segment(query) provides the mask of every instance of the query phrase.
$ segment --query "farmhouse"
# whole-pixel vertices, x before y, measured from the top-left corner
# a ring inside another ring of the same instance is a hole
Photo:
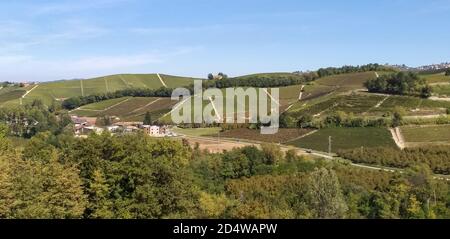
[[[173,133],[172,134],[167,126],[143,125],[142,127],[144,131],[144,133],[153,137],[167,137],[174,136]]]

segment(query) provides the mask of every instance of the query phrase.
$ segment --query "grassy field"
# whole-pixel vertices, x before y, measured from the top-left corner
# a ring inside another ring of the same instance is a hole
[[[218,134],[221,130],[221,128],[220,128],[214,127],[216,128],[185,128],[187,129],[181,128],[176,128],[172,130],[175,132],[175,133],[183,135],[200,137],[201,136],[217,136]]]
[[[279,132],[277,134],[269,135],[265,135],[261,134],[260,130],[255,130],[244,128],[236,129],[226,131],[221,133],[221,137],[227,138],[240,139],[254,141],[266,142],[273,143],[285,143],[296,139],[312,131],[311,130],[303,129],[279,129]]]
[[[335,97],[328,97],[323,101],[318,102],[313,104],[309,104],[305,105],[301,108],[296,109],[296,111],[292,111],[293,115],[305,114],[316,115],[321,114],[321,116],[338,111],[342,111],[348,113],[352,113],[356,115],[359,115],[364,113],[369,114],[373,114],[372,109],[380,102],[385,98],[385,96],[375,95],[360,93],[354,93],[356,94],[333,96]]]
[[[440,73],[438,74],[434,74],[420,75],[423,77],[427,80],[428,83],[435,83],[450,82],[450,76],[445,76],[445,73]]]
[[[10,91],[5,90],[2,92],[0,92],[0,105],[1,105],[8,102],[8,101],[12,101],[21,98],[26,92],[26,91],[22,89],[15,89],[13,90],[8,90]]]
[[[407,110],[407,115],[418,115],[419,113],[414,111],[421,111],[430,112],[430,114],[437,113],[442,113],[443,109],[450,108],[450,102],[442,101],[435,101],[427,99],[417,98],[419,97],[397,96],[391,96],[376,110],[378,111],[385,112],[394,110],[397,107],[402,107]]]
[[[318,132],[298,140],[288,143],[291,145],[304,148],[327,152],[328,150],[328,144],[329,136],[332,136],[332,151],[336,152],[339,150],[350,149],[364,147],[380,147],[384,146],[389,147],[396,147],[389,131],[384,128],[328,128],[319,130]]]
[[[356,73],[337,75],[330,76],[319,79],[315,82],[317,84],[327,86],[334,86],[348,88],[359,89],[364,88],[363,84],[367,81],[371,79],[376,78],[376,76],[375,72],[365,72],[361,73]]]
[[[450,125],[426,125],[424,126],[409,126],[401,127],[401,131],[404,137],[406,142],[417,143],[423,142],[428,143],[440,143],[438,142],[450,143]]]
[[[450,97],[450,84],[448,85],[439,85],[433,86],[433,92],[439,95],[439,96],[443,96]]]

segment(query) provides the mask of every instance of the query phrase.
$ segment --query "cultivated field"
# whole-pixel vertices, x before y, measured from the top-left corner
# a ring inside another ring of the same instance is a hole
[[[450,80],[448,85],[437,85],[433,86],[433,92],[438,95],[442,97],[450,97]]]
[[[401,127],[401,131],[404,138],[408,145],[414,146],[414,145],[418,146],[424,144],[432,143],[433,144],[450,144],[450,125],[425,125],[421,126],[409,126]]]
[[[358,73],[344,74],[325,77],[317,80],[315,83],[320,85],[329,86],[336,86],[342,88],[360,89],[364,88],[363,84],[367,81],[371,79],[376,78],[376,76],[375,72],[365,72],[361,73]]]
[[[221,131],[221,128],[215,127],[211,128],[185,128],[187,129],[181,128],[174,128],[173,131],[178,134],[183,135],[200,137],[201,136],[213,136],[217,137],[219,132]]]
[[[164,87],[161,81],[156,74],[125,74],[121,75],[116,75],[80,80],[66,80],[40,83],[38,87],[36,88],[26,96],[26,100],[30,101],[34,99],[41,99],[45,104],[49,105],[54,101],[62,101],[68,98],[78,96],[83,96],[113,92],[129,88],[134,88],[157,89]],[[193,83],[194,78],[172,76],[166,75],[161,75],[163,82],[170,88],[175,88],[184,86],[188,86]],[[18,95],[11,95],[5,96],[4,100],[15,100],[19,98]],[[1,98],[0,103],[4,102]],[[0,98],[2,94],[0,91]]]
[[[432,84],[435,83],[450,82],[450,76],[445,76],[445,73],[441,73],[437,74],[433,74],[421,75],[423,77],[427,80],[427,82]]]
[[[339,150],[350,149],[364,147],[380,147],[384,146],[391,147],[396,147],[396,146],[389,131],[384,128],[329,128],[325,129],[322,129],[313,134],[289,143],[291,145],[304,148],[328,152],[329,135],[332,137],[332,152],[336,152]]]
[[[170,111],[171,107],[176,103],[169,98],[141,97],[125,97],[123,98],[115,99],[99,102],[81,107],[83,108],[72,111],[71,114],[81,116],[91,117],[108,116],[116,116],[126,121],[142,121],[146,113],[150,112],[153,120],[156,120],[165,114]]]

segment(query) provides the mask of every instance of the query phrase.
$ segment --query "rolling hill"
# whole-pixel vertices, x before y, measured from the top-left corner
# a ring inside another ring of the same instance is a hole
[[[55,101],[62,101],[68,98],[78,96],[84,96],[112,92],[129,88],[134,88],[157,89],[164,87],[171,88],[186,86],[192,84],[195,78],[182,77],[166,75],[150,74],[121,74],[95,78],[91,79],[67,80],[40,83],[26,95],[22,102],[30,102],[35,99],[39,99],[48,105]],[[6,88],[0,91],[0,104],[13,105],[19,103],[19,99],[30,89],[17,89],[6,92]]]

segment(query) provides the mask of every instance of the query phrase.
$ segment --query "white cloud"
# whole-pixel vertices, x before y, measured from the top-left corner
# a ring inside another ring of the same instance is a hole
[[[179,48],[166,53],[157,52],[142,54],[119,55],[101,56],[93,56],[76,59],[58,59],[54,60],[40,59],[29,56],[14,55],[8,56],[0,56],[0,71],[3,73],[0,76],[0,81],[45,81],[75,78],[88,78],[102,75],[139,72],[144,73],[150,73],[159,65],[165,63],[178,56],[190,53],[198,48]]]
[[[129,2],[131,0],[79,0],[75,1],[57,1],[52,3],[44,4],[34,5],[30,7],[32,14],[30,15],[36,16],[56,14],[72,13],[75,12],[92,9],[103,8],[117,5],[118,4]]]
[[[13,52],[24,51],[28,48],[46,45],[52,45],[62,43],[87,39],[91,39],[103,36],[110,32],[109,30],[101,27],[79,21],[65,21],[65,28],[52,31],[53,32],[43,32],[29,24],[16,22],[0,23],[0,53],[9,53]]]
[[[258,25],[252,24],[217,24],[215,25],[194,26],[178,27],[148,27],[136,28],[130,29],[130,32],[140,34],[146,35],[161,34],[179,34],[194,33],[199,32],[197,33],[216,31],[214,32],[220,31],[224,32],[225,31],[246,31],[258,29]]]

